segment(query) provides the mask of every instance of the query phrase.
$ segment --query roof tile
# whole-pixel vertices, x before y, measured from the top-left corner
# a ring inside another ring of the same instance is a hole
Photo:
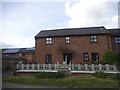
[[[84,35],[97,34],[107,34],[111,32],[104,27],[102,26],[100,27],[93,27],[79,28],[71,28],[61,29],[47,30],[43,30],[38,33],[35,37],[35,38],[42,37],[50,37],[63,36],[79,35]]]

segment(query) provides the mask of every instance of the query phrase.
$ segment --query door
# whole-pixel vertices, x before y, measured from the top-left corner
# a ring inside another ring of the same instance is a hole
[[[64,54],[64,61],[67,63],[65,64],[69,64],[71,60],[71,54]]]
[[[91,57],[92,63],[95,63],[99,61],[99,54],[97,53],[91,53]]]
[[[52,62],[51,63],[52,59],[52,55],[50,54],[46,54],[45,59],[45,64],[51,64]]]

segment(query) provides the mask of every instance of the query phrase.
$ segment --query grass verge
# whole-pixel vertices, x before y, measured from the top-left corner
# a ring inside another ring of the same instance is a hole
[[[3,77],[3,83],[6,82],[20,83],[25,84],[40,85],[55,86],[62,87],[77,88],[118,88],[118,82],[117,80],[103,79],[98,78],[91,76],[70,76],[65,78],[59,79],[36,79],[35,77],[31,76],[11,76],[7,77]]]

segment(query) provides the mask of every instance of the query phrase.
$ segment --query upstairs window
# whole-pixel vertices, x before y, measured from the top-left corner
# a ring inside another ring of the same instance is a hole
[[[87,53],[82,54],[84,55],[84,61],[88,61],[89,59],[89,54]]]
[[[46,44],[52,44],[52,38],[46,38]]]
[[[116,44],[120,44],[120,37],[115,37],[115,42]]]
[[[96,35],[92,35],[91,37],[90,35],[90,39],[91,43],[96,43],[97,41],[97,36]]]
[[[70,43],[70,37],[66,37],[65,40],[66,43]]]

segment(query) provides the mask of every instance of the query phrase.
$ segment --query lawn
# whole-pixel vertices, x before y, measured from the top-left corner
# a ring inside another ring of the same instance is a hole
[[[9,82],[20,83],[25,84],[40,85],[55,86],[63,87],[76,88],[118,88],[118,81],[116,80],[105,79],[101,79],[91,76],[71,76],[63,78],[55,79],[38,79],[32,76],[10,76],[6,77],[3,77],[3,83],[5,82]]]

